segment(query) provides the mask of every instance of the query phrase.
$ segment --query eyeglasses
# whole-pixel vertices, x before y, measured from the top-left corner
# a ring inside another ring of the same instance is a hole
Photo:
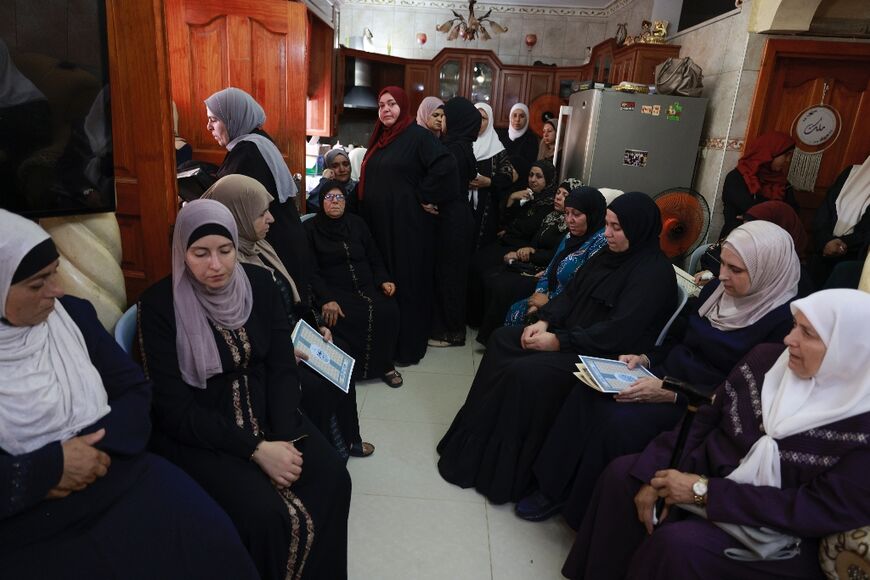
[[[345,201],[345,195],[341,194],[336,194],[331,193],[324,195],[324,200],[334,202]]]

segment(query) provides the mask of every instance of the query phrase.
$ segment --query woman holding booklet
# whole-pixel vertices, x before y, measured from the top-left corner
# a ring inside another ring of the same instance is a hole
[[[517,516],[532,521],[541,521],[561,511],[569,524],[576,529],[582,521],[597,477],[610,461],[621,455],[640,451],[657,434],[675,426],[686,406],[673,392],[662,389],[661,377],[670,376],[688,382],[706,392],[712,392],[725,378],[735,363],[757,344],[781,341],[789,331],[792,319],[788,304],[797,294],[800,266],[791,237],[785,230],[770,222],[752,221],[733,230],[722,246],[720,278],[706,285],[698,299],[700,307],[688,317],[684,334],[645,354],[626,354],[618,357],[632,368],[643,364],[658,378],[642,378],[615,396],[602,393],[578,383],[566,400],[534,464],[534,473],[539,489],[516,505]]]
[[[154,384],[152,414],[154,420],[153,449],[184,469],[228,512],[263,579],[282,579],[292,574],[305,578],[347,578],[347,520],[352,482],[343,463],[329,443],[297,409],[301,395],[290,335],[291,329],[276,285],[267,269],[238,261],[239,237],[231,212],[216,200],[202,199],[188,203],[178,214],[172,241],[172,274],[144,292],[139,305],[142,363]]]
[[[309,303],[300,297],[300,291],[282,261],[266,238],[273,220],[269,209],[272,197],[260,182],[247,176],[234,174],[223,177],[205,192],[201,198],[215,200],[227,207],[232,215],[239,233],[238,261],[263,267],[270,272],[281,297],[291,328],[301,319],[320,331],[325,340],[332,341],[332,333],[319,318]],[[303,412],[330,441],[344,460],[348,455],[367,456],[374,452],[374,446],[361,441],[356,399],[355,381],[351,380],[349,392],[345,394],[320,375],[304,365],[300,365],[298,371],[302,394],[300,405]],[[337,346],[348,353],[348,344],[338,340]]]
[[[493,332],[465,404],[438,446],[440,474],[448,481],[464,487],[474,487],[495,503],[515,501],[531,491],[532,464],[561,405],[577,381],[572,374],[578,353],[614,357],[623,352],[642,352],[651,347],[676,304],[677,291],[674,270],[658,246],[661,220],[658,208],[648,195],[637,192],[618,197],[608,208],[605,219],[606,248],[593,257],[558,296],[539,310],[539,322],[527,327],[503,327]]]
[[[617,458],[601,476],[562,574],[568,578],[672,580],[695,578],[736,578],[758,580],[774,578],[819,579],[834,575],[833,565],[823,574],[819,564],[819,538],[870,524],[870,496],[867,492],[868,438],[870,431],[870,342],[866,330],[870,324],[870,295],[861,291],[841,289],[820,291],[790,304],[795,325],[782,344],[760,344],[741,360],[717,390],[714,404],[701,407],[690,429],[678,469],[667,469],[678,430],[661,434],[639,454]],[[659,498],[666,500],[656,527],[652,509]]]

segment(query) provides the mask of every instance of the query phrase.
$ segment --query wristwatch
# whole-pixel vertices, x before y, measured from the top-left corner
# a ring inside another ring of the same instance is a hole
[[[695,506],[702,507],[706,506],[707,501],[708,483],[708,478],[705,476],[700,476],[698,480],[692,485],[693,498]]]

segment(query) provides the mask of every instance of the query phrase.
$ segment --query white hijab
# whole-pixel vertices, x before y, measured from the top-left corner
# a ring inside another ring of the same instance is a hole
[[[0,38],[0,107],[9,107],[39,100],[46,100],[45,95],[26,77],[18,70],[11,58],[7,46]]]
[[[723,246],[727,246],[738,254],[746,265],[750,280],[750,288],[747,296],[733,297],[725,293],[724,285],[720,284],[698,310],[699,315],[708,319],[714,328],[725,331],[740,329],[752,325],[772,310],[787,302],[796,296],[800,277],[800,263],[794,247],[793,239],[784,229],[770,222],[755,220],[741,225],[730,233]]]
[[[761,395],[762,419],[765,435],[758,439],[736,469],[727,477],[739,483],[777,487],[781,486],[781,464],[777,440],[840,421],[870,411],[870,298],[870,294],[850,289],[832,289],[818,292],[791,304],[792,312],[800,311],[809,321],[827,348],[820,367],[815,376],[803,380],[788,368],[789,355],[787,349],[765,375]]]
[[[83,336],[60,302],[55,300],[55,308],[46,321],[34,326],[17,327],[0,321],[0,447],[9,454],[20,455],[34,451],[52,442],[68,440],[110,412],[108,398],[99,373],[91,362]],[[0,299],[0,316],[6,316],[6,303],[12,279],[21,261],[31,249],[48,238],[48,234],[37,225],[5,210],[0,210]]]
[[[522,103],[515,103],[510,110],[509,119],[513,112],[518,109],[524,111],[526,115],[526,124],[521,130],[515,130],[509,120],[508,134],[511,141],[514,141],[526,133],[529,127],[529,107]]]
[[[225,124],[230,142],[225,146],[229,152],[241,141],[249,141],[255,143],[260,153],[267,164],[274,178],[280,203],[286,202],[288,198],[295,197],[298,191],[287,166],[276,145],[267,137],[251,132],[265,123],[266,118],[264,110],[251,95],[238,88],[231,87],[213,94],[204,101],[208,109]]]
[[[476,161],[481,161],[489,159],[505,149],[498,136],[495,130],[494,125],[493,111],[490,105],[486,103],[475,103],[474,107],[485,112],[489,120],[485,131],[477,139],[473,144],[473,149]]]
[[[852,233],[856,224],[860,221],[870,204],[870,155],[862,165],[854,165],[847,178],[835,203],[837,214],[837,221],[833,230],[834,236],[841,237]]]

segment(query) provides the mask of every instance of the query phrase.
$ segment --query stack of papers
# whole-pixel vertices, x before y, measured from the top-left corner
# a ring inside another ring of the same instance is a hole
[[[578,371],[573,374],[584,383],[597,390],[606,393],[618,393],[631,385],[639,379],[645,377],[658,378],[645,368],[638,366],[633,369],[629,369],[626,363],[615,360],[579,355],[581,362],[576,364]]]

